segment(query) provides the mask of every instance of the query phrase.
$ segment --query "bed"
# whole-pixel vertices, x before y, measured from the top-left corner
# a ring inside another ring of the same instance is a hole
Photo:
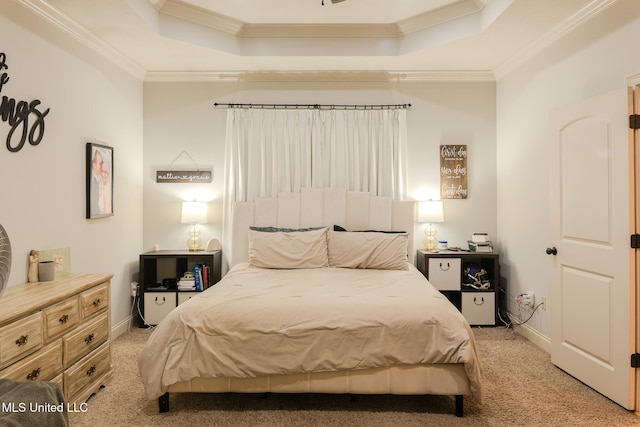
[[[169,411],[169,393],[209,392],[267,393],[397,394],[401,395],[430,394],[455,396],[456,415],[463,416],[463,396],[470,395],[481,403],[481,368],[472,331],[463,316],[422,275],[413,265],[414,203],[340,189],[304,189],[299,193],[282,193],[277,196],[234,205],[230,270],[220,282],[172,311],[153,331],[139,357],[139,366],[147,399],[158,399],[160,412]]]

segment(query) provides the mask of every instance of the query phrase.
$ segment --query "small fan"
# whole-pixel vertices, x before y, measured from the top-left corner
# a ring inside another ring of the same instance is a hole
[[[11,265],[11,247],[10,243],[9,238],[4,228],[0,224],[0,297],[1,297],[6,287],[8,282]]]

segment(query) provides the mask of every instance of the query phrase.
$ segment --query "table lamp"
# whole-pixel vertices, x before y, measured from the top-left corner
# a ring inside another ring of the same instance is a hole
[[[191,201],[185,201],[182,205],[182,211],[181,222],[184,224],[192,224],[192,227],[189,231],[188,247],[190,251],[200,251],[204,250],[201,245],[200,232],[197,226],[199,224],[207,224],[207,202]]]
[[[425,235],[424,244],[424,249],[430,251],[435,251],[437,246],[437,230],[433,224],[436,223],[444,222],[443,208],[443,204],[441,200],[431,200],[427,201],[422,201],[418,203],[418,222],[423,223],[428,223],[424,231]]]

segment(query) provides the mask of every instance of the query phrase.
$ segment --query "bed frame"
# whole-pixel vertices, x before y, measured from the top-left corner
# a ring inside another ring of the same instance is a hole
[[[416,365],[402,365],[370,369],[263,376],[254,378],[197,378],[169,386],[168,392],[158,398],[160,412],[169,412],[169,393],[197,392],[210,393],[301,393],[418,395],[425,394],[455,396],[455,415],[463,417],[463,395],[470,393],[470,384],[462,364],[420,364]],[[248,241],[247,232],[250,226],[272,226],[292,228],[339,225],[349,230],[400,230],[409,232],[409,243],[408,254],[410,262],[414,260],[413,237],[415,204],[411,201],[397,201],[387,197],[373,196],[365,192],[353,192],[335,188],[309,188],[297,193],[281,193],[275,198],[260,198],[253,202],[239,202],[234,204],[230,266],[246,261],[248,257]]]

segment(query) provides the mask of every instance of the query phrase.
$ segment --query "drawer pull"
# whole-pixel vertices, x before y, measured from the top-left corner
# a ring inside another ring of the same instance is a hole
[[[89,377],[93,376],[95,374],[96,370],[96,365],[92,365],[86,372],[86,375]]]
[[[450,264],[448,261],[446,264],[446,268],[443,262],[440,262],[439,266],[442,271],[448,271],[450,268]]]
[[[474,304],[480,306],[484,304],[484,297],[480,297],[480,303],[478,303],[477,298],[479,298],[474,296]]]
[[[35,381],[39,377],[41,369],[39,368],[35,369],[31,372],[31,373],[26,376],[27,380],[31,381]]]
[[[69,316],[68,314],[65,314],[59,318],[59,323],[62,324],[66,324],[68,322]]]
[[[163,296],[160,301],[159,297],[155,297],[155,302],[159,305],[161,305],[165,303],[166,302],[166,298]]]
[[[92,304],[93,304],[94,307],[96,307],[100,306],[101,302],[101,299],[99,298],[95,300],[94,300]]]
[[[89,334],[84,340],[87,345],[91,344],[93,342],[94,338],[94,333]]]
[[[21,347],[27,344],[29,336],[28,335],[24,335],[15,341],[15,342],[18,347]]]

